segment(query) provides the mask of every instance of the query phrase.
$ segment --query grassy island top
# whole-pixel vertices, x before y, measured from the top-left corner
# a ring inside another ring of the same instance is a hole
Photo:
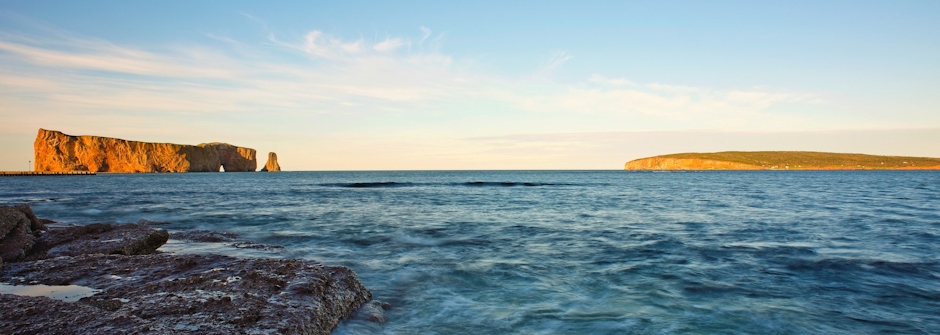
[[[884,156],[860,154],[797,151],[757,151],[753,152],[733,151],[705,153],[681,153],[657,156],[635,160],[627,164],[669,160],[674,162],[670,167],[682,166],[682,161],[689,160],[702,160],[742,164],[765,169],[940,169],[940,158],[892,156]]]

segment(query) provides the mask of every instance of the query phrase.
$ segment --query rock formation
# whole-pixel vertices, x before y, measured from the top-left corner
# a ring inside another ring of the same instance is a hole
[[[276,153],[272,152],[269,152],[268,157],[268,159],[265,165],[261,170],[262,171],[273,172],[277,172],[281,171],[281,169],[277,161],[277,157]]]
[[[7,236],[27,231],[36,243],[25,247],[20,244],[10,245],[19,258],[11,258],[15,262],[4,264],[0,274],[0,282],[15,285],[78,285],[93,292],[74,302],[63,301],[41,296],[0,295],[0,334],[132,334],[143,333],[166,334],[329,334],[344,318],[353,317],[378,322],[388,320],[383,313],[388,304],[372,301],[362,312],[356,310],[371,300],[372,294],[360,283],[353,270],[340,266],[326,266],[314,261],[292,259],[238,258],[222,255],[202,255],[162,253],[154,250],[167,241],[167,231],[144,224],[65,226],[45,225],[25,206],[0,206],[0,232],[5,231]],[[189,237],[232,240],[235,235],[201,231]],[[10,241],[5,238],[0,241],[0,249],[6,250]],[[28,286],[30,290],[44,289],[37,286]]]
[[[61,256],[75,256],[89,254],[145,255],[151,253],[168,241],[169,233],[164,229],[156,229],[142,224],[128,224],[116,225],[104,223],[94,223],[89,225],[50,229],[43,234],[29,252],[26,260],[50,258]]]
[[[44,224],[33,213],[30,207],[24,205],[19,206],[0,206],[0,265],[4,261],[17,261],[25,258],[34,245],[41,232],[44,228]]]
[[[371,300],[371,294],[358,280],[354,272],[345,267],[325,266],[313,261],[280,259],[243,259],[220,255],[179,255],[166,253],[134,256],[95,254],[59,257],[36,261],[8,264],[0,276],[0,280],[14,284],[75,285],[97,289],[102,291],[71,304],[44,297],[22,297],[6,294],[0,295],[0,334],[29,333],[82,334],[99,333],[128,334],[132,333],[267,334],[327,334],[345,318],[350,316],[363,304]],[[52,315],[39,311],[56,311]]]
[[[40,129],[34,144],[34,171],[41,172],[80,171],[137,173],[142,172],[218,172],[222,167],[227,172],[244,172],[255,171],[257,167],[256,154],[254,149],[239,147],[224,143],[207,143],[196,145],[186,145],[142,142],[95,136],[70,136],[57,131]]]

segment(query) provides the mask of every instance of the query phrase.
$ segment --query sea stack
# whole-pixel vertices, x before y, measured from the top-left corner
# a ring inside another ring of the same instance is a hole
[[[277,161],[277,157],[276,153],[272,152],[269,152],[268,157],[268,159],[265,165],[260,171],[265,172],[277,172],[281,171],[281,169]]]
[[[121,139],[95,136],[70,136],[58,131],[40,129],[34,144],[35,172],[55,172],[78,171],[132,173],[165,172],[219,172],[221,167],[227,172],[254,172],[257,167],[256,153],[254,149],[235,146],[225,143],[205,143],[197,145],[188,145],[131,141]]]

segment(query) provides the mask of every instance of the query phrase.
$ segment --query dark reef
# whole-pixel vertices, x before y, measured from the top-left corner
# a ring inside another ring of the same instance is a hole
[[[0,205],[0,257],[7,261],[0,270],[0,282],[15,285],[78,285],[100,291],[75,302],[67,302],[43,296],[34,297],[0,293],[0,334],[95,333],[116,334],[139,333],[172,334],[181,333],[220,334],[242,333],[247,334],[329,334],[343,319],[353,316],[379,322],[386,321],[383,310],[387,305],[372,300],[371,292],[362,285],[353,271],[345,267],[324,265],[314,261],[293,259],[239,258],[220,255],[169,254],[157,250],[170,236],[167,231],[144,223],[116,225],[96,224],[81,226],[48,225],[34,215],[28,205],[13,207]],[[236,236],[229,233],[194,231],[173,237],[186,241],[234,242]]]

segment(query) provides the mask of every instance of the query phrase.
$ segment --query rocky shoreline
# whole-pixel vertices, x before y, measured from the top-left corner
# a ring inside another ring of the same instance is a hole
[[[343,320],[353,316],[377,322],[385,322],[384,309],[389,306],[372,300],[371,292],[362,285],[353,271],[345,267],[324,265],[314,261],[293,259],[241,258],[211,254],[172,254],[157,250],[171,237],[169,233],[152,222],[129,224],[93,224],[81,226],[62,226],[36,217],[28,206],[0,206],[0,282],[9,285],[75,285],[92,289],[96,293],[71,302],[40,296],[0,294],[0,334],[70,333],[231,334],[328,334]],[[196,242],[230,242],[236,248],[281,248],[247,242],[238,242],[234,234],[206,231],[176,233],[174,239]]]

